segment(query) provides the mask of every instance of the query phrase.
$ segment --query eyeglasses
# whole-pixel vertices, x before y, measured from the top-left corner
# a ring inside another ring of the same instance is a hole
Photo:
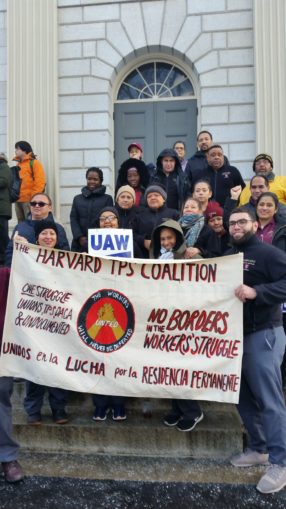
[[[33,207],[34,207],[38,206],[42,208],[42,207],[50,205],[50,204],[45,202],[39,201],[40,202],[33,201],[31,203],[30,201],[30,206]]]
[[[233,227],[237,225],[240,226],[244,226],[248,223],[246,222],[253,222],[252,220],[248,219],[240,219],[236,221],[229,221],[229,227]]]
[[[99,217],[99,221],[102,222],[111,222],[115,220],[116,219],[118,218],[114,215],[109,215],[111,216],[103,216]]]

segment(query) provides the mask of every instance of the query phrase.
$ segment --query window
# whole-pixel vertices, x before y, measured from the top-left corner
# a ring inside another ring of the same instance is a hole
[[[162,62],[151,62],[153,63],[144,64],[136,68],[126,77],[119,90],[117,100],[121,101],[149,99],[149,100],[179,97],[185,97],[194,96],[194,92],[193,87],[189,79],[183,71],[173,65]]]

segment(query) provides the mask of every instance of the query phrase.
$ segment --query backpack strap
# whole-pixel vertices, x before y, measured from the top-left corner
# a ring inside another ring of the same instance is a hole
[[[34,181],[34,168],[33,170],[34,159],[30,159],[30,166],[32,178]]]

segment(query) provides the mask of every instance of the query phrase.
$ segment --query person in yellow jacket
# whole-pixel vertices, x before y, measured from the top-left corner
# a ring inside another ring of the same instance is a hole
[[[276,176],[273,171],[273,161],[271,156],[265,153],[261,153],[256,156],[253,162],[253,171],[258,175],[262,175],[266,177],[269,183],[269,191],[270,191],[277,195],[279,202],[286,205],[286,176]],[[240,196],[239,205],[240,206],[248,203],[251,197],[250,184],[248,184],[243,190]]]
[[[42,164],[37,159],[30,144],[25,141],[18,141],[15,145],[15,160],[17,161],[20,168],[19,175],[21,179],[20,197],[15,204],[15,209],[18,221],[19,222],[26,220],[30,211],[30,200],[33,195],[44,192],[46,183],[46,175]]]

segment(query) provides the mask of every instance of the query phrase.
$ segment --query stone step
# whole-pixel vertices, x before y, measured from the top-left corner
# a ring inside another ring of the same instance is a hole
[[[14,433],[22,448],[27,451],[84,453],[139,456],[213,458],[225,458],[242,450],[243,444],[243,431],[237,414],[233,412],[204,411],[205,417],[192,432],[180,432],[176,429],[165,426],[162,422],[162,412],[154,411],[150,419],[145,419],[135,411],[129,411],[127,420],[123,422],[113,422],[110,417],[104,422],[92,422],[92,412],[83,412],[79,414],[69,414],[69,423],[61,426],[54,424],[46,407],[43,413],[43,421],[41,425],[33,426],[27,424],[25,413],[21,410],[13,412]]]
[[[266,467],[235,468],[227,460],[217,459],[197,459],[178,457],[157,457],[153,456],[145,457],[122,455],[84,454],[42,452],[29,452],[21,450],[19,459],[27,476],[35,476],[86,479],[124,481],[145,481],[174,483],[218,483],[243,485],[256,484]]]

